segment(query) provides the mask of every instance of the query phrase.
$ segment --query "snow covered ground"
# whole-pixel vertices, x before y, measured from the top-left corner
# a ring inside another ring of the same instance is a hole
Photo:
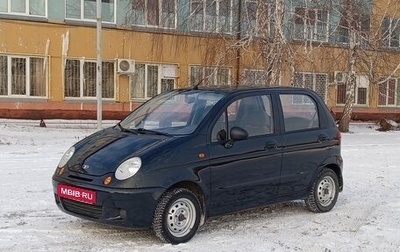
[[[309,212],[302,201],[298,201],[275,205],[213,219],[201,227],[193,239],[186,244],[172,245],[162,243],[148,231],[135,231],[105,226],[70,216],[60,211],[54,201],[51,181],[51,177],[62,155],[72,144],[95,131],[96,126],[95,122],[74,121],[46,121],[48,128],[41,128],[38,121],[19,121],[1,119],[0,127],[0,251],[182,251],[351,251],[400,251],[400,132],[377,132],[374,126],[362,125],[351,125],[351,133],[343,134],[342,154],[345,162],[344,173],[345,186],[334,209],[330,213],[318,214]]]

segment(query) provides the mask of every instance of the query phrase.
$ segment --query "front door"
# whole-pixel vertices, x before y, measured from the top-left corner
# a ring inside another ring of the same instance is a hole
[[[211,169],[211,196],[209,212],[210,216],[236,211],[247,208],[264,204],[274,198],[277,194],[279,183],[281,164],[281,151],[277,148],[281,137],[275,133],[274,115],[272,107],[271,98],[269,95],[259,95],[239,98],[233,101],[226,107],[213,127],[211,133],[211,142],[209,146],[209,150]],[[248,135],[247,139],[235,141],[231,138],[229,133],[232,127],[239,127],[247,131]]]

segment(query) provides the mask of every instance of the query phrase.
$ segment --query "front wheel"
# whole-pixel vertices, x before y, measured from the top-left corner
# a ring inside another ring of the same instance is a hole
[[[309,209],[314,212],[328,212],[333,208],[336,203],[338,197],[339,191],[339,185],[338,178],[335,172],[330,169],[324,169],[319,175],[313,185],[309,193],[308,198],[304,201]]]
[[[159,201],[154,214],[152,228],[156,235],[162,240],[174,244],[186,242],[190,240],[195,235],[200,223],[201,210],[200,203],[196,195],[190,190],[183,188],[176,188],[165,193]]]

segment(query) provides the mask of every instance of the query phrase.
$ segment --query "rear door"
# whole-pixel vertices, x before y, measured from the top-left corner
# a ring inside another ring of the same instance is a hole
[[[279,94],[281,113],[282,128],[283,132],[281,145],[283,153],[281,179],[281,183],[279,193],[282,196],[295,197],[303,195],[308,192],[309,186],[314,174],[320,165],[329,155],[329,150],[331,145],[327,131],[323,126],[326,118],[323,110],[320,104],[316,101],[314,97],[306,92],[302,93],[292,93]]]
[[[211,196],[209,212],[210,216],[236,211],[250,207],[261,205],[275,197],[278,191],[280,170],[281,166],[281,153],[277,146],[280,139],[279,135],[275,134],[275,114],[270,95],[259,95],[253,96],[242,97],[232,100],[219,114],[210,134],[211,141],[209,146],[209,150],[211,167]],[[229,136],[229,132],[232,127],[239,127],[248,131],[248,139],[233,142]]]

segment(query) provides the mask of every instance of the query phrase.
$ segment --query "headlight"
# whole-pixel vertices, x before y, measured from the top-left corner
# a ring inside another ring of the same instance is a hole
[[[66,164],[70,159],[73,155],[75,151],[75,147],[72,147],[68,149],[63,156],[60,161],[58,165],[58,167],[62,167],[66,165]]]
[[[120,180],[124,180],[129,178],[136,174],[141,166],[142,163],[140,158],[138,157],[133,157],[123,162],[117,169],[115,173],[115,175],[116,179]]]

